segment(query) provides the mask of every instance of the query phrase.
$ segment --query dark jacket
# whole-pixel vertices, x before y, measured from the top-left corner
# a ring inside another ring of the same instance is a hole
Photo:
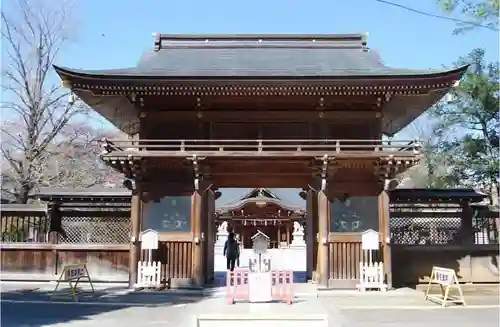
[[[224,246],[224,254],[227,258],[231,259],[235,259],[239,257],[239,249],[238,242],[233,238],[235,237],[229,237]]]

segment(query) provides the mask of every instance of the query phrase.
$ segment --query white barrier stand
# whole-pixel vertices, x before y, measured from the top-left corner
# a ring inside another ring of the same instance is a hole
[[[137,281],[135,285],[136,288],[161,288],[161,262],[152,260],[153,256],[152,251],[158,249],[158,232],[152,229],[148,229],[140,233],[139,237],[141,242],[141,250],[145,256],[146,260],[142,261],[138,261],[137,276]]]
[[[138,261],[138,281],[135,286],[137,288],[157,288],[161,287],[161,262],[157,261],[151,262],[153,261]]]
[[[360,262],[360,284],[357,285],[358,290],[365,292],[368,289],[378,289],[384,292],[387,291],[387,286],[384,282],[383,262]]]
[[[466,305],[465,301],[455,270],[447,268],[437,267],[435,265],[432,269],[429,282],[428,287],[425,294],[425,301],[436,302],[445,308],[447,304],[460,304],[464,306]],[[431,293],[431,289],[432,285],[439,285],[440,289],[440,293]],[[458,298],[456,295],[452,294],[455,289],[458,293]]]
[[[93,295],[95,292],[91,278],[87,268],[85,264],[74,264],[64,266],[55,288],[51,296],[51,299],[54,298],[59,287],[62,282],[68,282],[71,290],[71,296],[76,302],[78,299],[78,292],[77,287],[79,282],[83,279],[89,282]]]
[[[387,290],[387,284],[385,284],[385,277],[383,267],[383,262],[373,262],[373,250],[379,250],[379,240],[380,236],[379,233],[370,229],[362,233],[362,241],[363,259],[360,263],[360,282],[357,286],[358,290],[363,292],[369,289],[378,289],[384,292]]]

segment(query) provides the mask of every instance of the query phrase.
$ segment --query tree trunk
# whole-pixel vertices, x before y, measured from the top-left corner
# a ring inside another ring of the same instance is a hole
[[[28,202],[29,196],[30,191],[31,193],[31,188],[27,185],[23,184],[20,191],[18,196],[17,201],[20,204],[25,204]]]
[[[490,188],[490,201],[491,205],[496,206],[500,205],[499,204],[499,198],[498,187],[497,183],[491,183]]]

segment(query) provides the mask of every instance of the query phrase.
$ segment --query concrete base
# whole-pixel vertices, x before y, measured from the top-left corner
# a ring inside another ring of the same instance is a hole
[[[385,284],[376,284],[378,285],[370,284],[360,284],[356,285],[356,287],[359,291],[364,292],[367,290],[372,289],[378,289],[379,291],[386,292],[387,290],[387,285]]]
[[[302,314],[298,315],[290,314],[274,314],[270,313],[260,314],[257,313],[253,314],[249,313],[247,314],[211,314],[201,315],[197,317],[197,327],[233,327],[237,325],[239,327],[263,326],[284,327],[328,327],[328,316],[325,314]]]

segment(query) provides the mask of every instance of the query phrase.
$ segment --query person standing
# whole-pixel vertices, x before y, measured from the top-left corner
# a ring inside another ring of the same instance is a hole
[[[235,239],[235,235],[232,231],[228,236],[228,240],[226,240],[224,247],[223,253],[226,257],[227,265],[227,270],[232,271],[234,271],[236,261],[239,256],[239,249],[237,240]]]

